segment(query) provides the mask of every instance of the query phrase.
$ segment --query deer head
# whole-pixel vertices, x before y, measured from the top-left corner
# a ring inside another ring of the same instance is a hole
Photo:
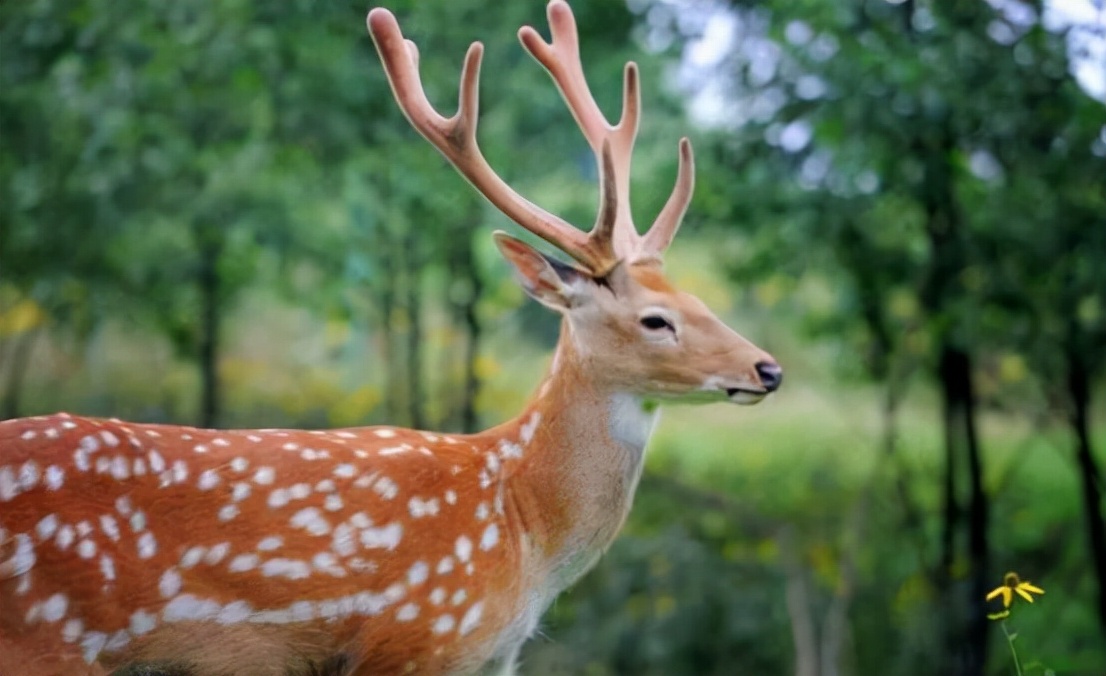
[[[598,213],[590,233],[584,232],[526,200],[505,183],[488,164],[477,144],[478,84],[482,45],[474,42],[466,56],[461,76],[459,109],[450,119],[439,114],[427,100],[418,71],[418,49],[403,37],[394,17],[385,10],[373,10],[367,22],[397,101],[412,125],[446,157],[468,181],[508,217],[574,259],[572,266],[559,261],[502,232],[495,233],[496,242],[530,296],[563,315],[571,348],[597,382],[640,395],[694,401],[729,401],[742,404],[756,403],[779,386],[783,372],[771,356],[726,326],[698,298],[675,288],[663,274],[663,254],[674,238],[691,198],[694,183],[692,147],[687,137],[680,140],[677,182],[664,208],[644,235],[634,225],[629,203],[631,157],[639,123],[640,101],[637,65],[628,62],[624,72],[622,117],[614,126],[603,116],[586,83],[580,58],[577,31],[570,7],[562,0],[554,0],[547,5],[552,38],[548,43],[529,25],[518,31],[523,46],[550,73],[595,155],[601,180]]]

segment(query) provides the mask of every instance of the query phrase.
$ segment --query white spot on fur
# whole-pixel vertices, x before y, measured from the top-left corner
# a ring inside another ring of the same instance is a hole
[[[307,507],[296,512],[291,518],[289,522],[291,526],[304,529],[311,535],[320,536],[328,534],[331,530],[331,526],[323,516],[319,509],[315,507]]]
[[[231,624],[237,624],[248,620],[253,612],[252,608],[246,601],[238,600],[230,603],[223,607],[216,618],[217,623],[226,625]]]
[[[438,617],[434,622],[431,628],[434,634],[444,634],[453,630],[456,623],[452,615],[446,614]]]
[[[174,597],[179,594],[182,586],[182,579],[180,574],[176,568],[169,568],[164,572],[160,578],[158,587],[162,597],[168,599]]]
[[[172,481],[179,484],[186,481],[189,473],[188,468],[185,462],[181,460],[177,460],[173,463],[172,470]]]
[[[324,501],[324,508],[328,511],[338,511],[343,508],[344,504],[340,496],[336,494],[330,494],[332,495],[327,495]]]
[[[222,609],[219,603],[208,599],[202,599],[190,594],[180,594],[168,602],[162,611],[162,619],[167,622],[188,621],[202,621],[214,619]]]
[[[65,643],[72,643],[78,640],[83,632],[83,622],[79,619],[70,619],[63,625],[62,634],[62,638]]]
[[[331,548],[336,553],[341,556],[350,556],[356,552],[356,544],[354,538],[354,530],[349,524],[342,523],[335,528],[333,534]]]
[[[451,598],[451,603],[455,606],[459,606],[463,604],[467,599],[467,591],[463,588],[456,591]]]
[[[244,482],[238,482],[234,484],[232,491],[232,501],[240,502],[246,499],[251,494],[251,488],[249,484]]]
[[[436,516],[439,512],[439,501],[436,497],[426,500],[416,497],[409,499],[408,506],[411,517],[420,518],[428,516]]]
[[[131,615],[129,623],[130,632],[136,636],[140,636],[150,632],[157,626],[157,619],[155,615],[144,610],[138,610]]]
[[[311,573],[310,567],[305,561],[292,559],[280,558],[271,559],[262,563],[260,569],[263,575],[267,577],[285,577],[289,579],[303,579],[309,577]]]
[[[425,561],[418,561],[411,566],[407,573],[408,584],[412,586],[420,585],[428,579],[429,573],[429,567]]]
[[[256,568],[259,563],[260,559],[258,555],[253,553],[239,555],[233,558],[228,565],[229,572],[245,572]]]
[[[257,549],[260,551],[272,551],[282,546],[283,542],[283,538],[279,536],[267,536],[258,542]]]
[[[491,550],[499,542],[499,532],[497,524],[491,522],[485,529],[482,535],[480,543],[480,549],[486,551]]]
[[[82,539],[77,546],[77,552],[80,557],[86,559],[90,559],[95,556],[97,549],[95,542],[88,539]]]
[[[414,603],[406,603],[397,610],[396,615],[396,620],[403,622],[411,621],[417,618],[419,613],[419,606]]]
[[[478,601],[471,606],[465,613],[460,623],[459,629],[459,633],[464,636],[471,632],[479,625],[482,615],[483,605],[483,601]]]
[[[203,560],[209,565],[215,565],[224,559],[229,552],[230,548],[230,544],[227,542],[222,542],[211,547],[207,552]]]
[[[373,485],[373,490],[382,498],[386,500],[392,500],[397,496],[399,491],[398,486],[393,480],[387,477],[379,477]]]
[[[221,482],[217,472],[213,469],[207,469],[200,474],[197,484],[198,488],[203,491],[207,491],[213,489]]]
[[[116,573],[113,558],[105,554],[100,556],[100,571],[106,581],[110,582],[116,580]]]
[[[402,537],[402,525],[396,521],[384,526],[377,528],[369,528],[361,531],[360,538],[362,545],[366,548],[384,548],[390,550],[394,550],[398,545]]]
[[[48,598],[42,605],[41,614],[41,620],[51,623],[59,621],[65,617],[68,606],[68,599],[64,594],[56,593]]]
[[[272,491],[269,495],[267,503],[270,508],[277,509],[289,504],[290,498],[288,490],[284,488],[279,488]]]
[[[441,587],[437,587],[429,594],[429,599],[433,605],[442,605],[447,597],[447,590]]]
[[[9,466],[0,467],[0,502],[5,502],[10,501],[16,497],[20,491],[19,483],[16,480],[15,474]]]
[[[55,541],[58,548],[64,551],[72,544],[75,539],[75,533],[73,528],[70,525],[66,524],[59,528]]]
[[[157,543],[152,533],[148,532],[144,532],[138,539],[137,546],[137,551],[139,558],[146,559],[153,557],[157,551]]]
[[[222,522],[230,521],[237,517],[240,513],[239,507],[235,504],[228,504],[219,509],[218,516],[218,520]]]
[[[34,488],[38,483],[40,475],[40,470],[38,464],[32,460],[27,460],[21,467],[19,473],[19,484],[23,491],[28,491]]]
[[[120,537],[120,532],[117,520],[111,514],[102,514],[100,518],[101,529],[106,536],[113,541],[119,541]]]
[[[540,411],[534,411],[531,415],[527,423],[523,424],[520,429],[520,439],[523,445],[527,445],[532,441],[538,425],[541,421],[542,415]]]
[[[334,475],[341,478],[352,478],[357,475],[357,470],[355,466],[346,462],[335,467],[333,471]]]
[[[65,474],[63,469],[56,465],[50,465],[46,470],[44,478],[46,486],[50,491],[55,491],[63,487]]]
[[[180,560],[179,566],[186,569],[191,568],[198,564],[203,558],[206,552],[206,547],[200,546],[193,546],[184,552]]]
[[[249,461],[244,457],[238,456],[233,459],[230,463],[230,467],[237,472],[244,472],[248,469],[249,465]]]
[[[271,485],[275,478],[275,472],[274,468],[267,466],[258,468],[253,477],[253,481],[259,485]]]
[[[436,574],[446,574],[450,572],[454,569],[454,560],[452,556],[444,556],[439,562],[436,568]]]
[[[130,477],[131,469],[131,465],[127,458],[120,456],[114,456],[111,461],[111,467],[110,471],[112,476],[118,481],[123,481]]]
[[[394,438],[396,435],[396,431],[388,428],[373,430],[376,437],[383,438]]]
[[[472,541],[466,536],[463,535],[458,537],[455,543],[455,553],[459,561],[463,563],[469,561],[472,553]]]
[[[92,664],[103,649],[107,641],[107,635],[102,632],[90,631],[83,634],[80,641],[83,653],[83,657],[88,664]]]
[[[58,529],[58,520],[56,514],[49,514],[37,523],[35,529],[40,540],[46,540],[52,537]]]
[[[523,454],[522,447],[518,444],[506,439],[500,439],[498,446],[500,457],[505,460],[522,458]]]

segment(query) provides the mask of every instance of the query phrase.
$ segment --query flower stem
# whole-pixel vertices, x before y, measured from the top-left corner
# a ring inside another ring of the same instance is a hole
[[[1015,636],[1008,631],[1005,619],[1000,624],[1000,625],[1007,640],[1012,655],[1017,676],[1023,676],[1023,674],[1015,647],[1014,642]]]

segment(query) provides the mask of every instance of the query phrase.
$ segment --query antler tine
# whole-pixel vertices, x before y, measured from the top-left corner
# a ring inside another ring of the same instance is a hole
[[[686,136],[679,141],[679,152],[678,171],[675,185],[669,198],[647,233],[642,237],[641,254],[645,257],[651,257],[659,259],[675,237],[691,199],[694,187],[694,162],[691,142]]]
[[[484,49],[479,42],[474,42],[467,52],[462,70],[458,112],[448,119],[437,112],[427,99],[418,70],[418,51],[413,42],[404,40],[397,21],[390,11],[375,7],[367,17],[368,29],[376,46],[398,105],[413,126],[480,192],[497,208],[521,226],[557,247],[594,272],[603,273],[611,267],[610,257],[597,250],[588,235],[522,197],[505,183],[492,169],[480,151],[476,138],[479,100],[478,89],[480,63]]]
[[[628,63],[624,72],[622,114],[617,125],[611,125],[599,108],[588,86],[583,70],[575,21],[570,8],[563,0],[553,0],[548,5],[547,14],[551,32],[551,42],[547,43],[531,26],[523,26],[519,32],[519,38],[525,48],[551,75],[596,156],[602,184],[608,186],[600,191],[599,217],[590,235],[597,248],[609,246],[610,256],[631,254],[637,249],[638,237],[633,225],[629,207],[630,164],[640,116],[640,97],[638,73],[635,63]],[[610,163],[604,159],[604,148],[609,145]],[[604,215],[613,216],[613,220],[605,220]]]

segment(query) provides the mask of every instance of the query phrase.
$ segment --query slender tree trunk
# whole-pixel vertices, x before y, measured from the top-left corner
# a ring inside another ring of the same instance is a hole
[[[800,552],[793,529],[787,526],[778,536],[778,540],[786,578],[785,583],[785,600],[792,631],[795,664],[794,671],[795,676],[819,676],[819,649],[812,608],[811,595],[806,573],[802,565]]]
[[[0,407],[0,419],[19,418],[24,381],[28,369],[31,352],[39,334],[37,330],[32,329],[11,338],[10,349],[6,350],[7,378],[4,386],[3,401]]]
[[[201,387],[200,426],[209,428],[217,425],[221,413],[220,406],[220,386],[218,374],[219,342],[219,332],[221,317],[220,299],[221,281],[219,276],[218,265],[222,250],[222,243],[217,235],[207,231],[205,240],[200,245],[201,256],[198,280],[201,303],[201,330],[199,344],[199,362],[201,374]]]
[[[464,379],[460,406],[461,428],[464,433],[478,432],[479,426],[476,404],[480,386],[477,364],[483,328],[478,312],[478,303],[483,291],[483,283],[478,269],[472,237],[468,236],[463,239],[464,244],[459,253],[459,274],[463,276],[467,291],[459,303],[460,313],[464,323],[466,338],[464,362]]]
[[[407,386],[407,416],[410,425],[418,430],[425,427],[426,402],[424,401],[422,352],[423,332],[422,328],[421,275],[422,260],[418,253],[417,231],[412,229],[407,231],[402,238],[404,251],[407,256],[403,275],[405,280],[403,305],[407,317],[404,376]]]
[[[986,662],[988,627],[984,602],[989,566],[989,552],[987,531],[989,504],[983,488],[981,459],[975,423],[975,407],[971,373],[971,359],[966,351],[946,343],[941,350],[939,372],[945,411],[947,458],[954,460],[962,456],[966,461],[968,473],[967,524],[968,599],[965,604],[956,603],[950,610],[956,615],[963,613],[962,620],[953,622],[948,638],[954,664],[952,672],[971,676],[982,674]],[[955,559],[955,550],[945,553],[945,564],[951,564]],[[953,534],[946,534],[946,543],[955,546],[955,528]],[[946,510],[955,498],[946,497]],[[950,465],[949,474],[955,470]]]
[[[399,417],[400,403],[402,399],[401,379],[398,373],[398,361],[395,348],[396,334],[394,323],[396,312],[396,280],[390,254],[385,253],[379,261],[382,272],[377,291],[380,323],[379,327],[381,352],[385,372],[384,393],[385,417],[390,424],[400,423]],[[390,252],[391,246],[377,250]]]
[[[925,169],[918,196],[926,214],[926,231],[930,245],[928,273],[919,296],[928,316],[935,322],[939,348],[937,376],[942,392],[944,414],[946,474],[944,481],[944,508],[940,566],[936,580],[944,595],[944,659],[949,662],[941,672],[969,676],[981,675],[986,661],[989,629],[984,604],[988,571],[988,504],[982,481],[982,463],[975,424],[975,407],[971,375],[972,362],[968,350],[955,343],[956,324],[960,319],[952,304],[967,292],[960,281],[969,259],[966,238],[954,188],[955,177],[958,170],[956,135],[947,117],[931,129],[931,133],[914,137],[913,148],[923,160]],[[958,560],[961,526],[967,517],[967,562],[970,570],[967,588],[952,584],[952,567]],[[956,477],[966,470],[967,498],[959,496],[964,488]],[[957,595],[966,592],[967,598]]]
[[[1102,475],[1092,449],[1088,419],[1088,412],[1090,404],[1090,387],[1087,368],[1078,350],[1070,348],[1067,352],[1068,389],[1072,405],[1070,423],[1076,438],[1076,459],[1079,466],[1085,519],[1091,558],[1098,588],[1096,608],[1102,632],[1106,636],[1106,523],[1102,509]]]

